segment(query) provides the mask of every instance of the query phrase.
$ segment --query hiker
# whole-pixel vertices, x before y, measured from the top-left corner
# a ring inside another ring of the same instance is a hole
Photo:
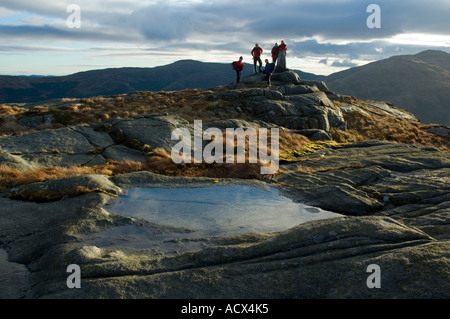
[[[269,63],[269,60],[267,59],[265,59],[265,69],[263,73],[266,75],[266,79],[269,86],[271,86],[271,76],[273,72],[275,69],[275,63]]]
[[[256,65],[258,61],[259,67],[259,73],[261,73],[262,62],[261,59],[261,55],[263,51],[263,49],[259,47],[258,43],[256,43],[254,48],[252,49],[251,53],[253,58],[254,64],[254,68],[255,74],[257,73],[256,70]]]
[[[272,49],[271,51],[273,63],[276,63],[278,56],[279,52],[278,43],[275,43],[275,45]]]
[[[286,65],[286,55],[287,47],[284,41],[282,39],[281,43],[278,48],[279,49],[278,60],[277,69],[279,69],[282,71],[287,70]]]
[[[236,71],[236,83],[239,84],[240,82],[241,74],[244,67],[243,61],[243,57],[241,56],[238,61],[234,61],[232,64],[233,69]]]

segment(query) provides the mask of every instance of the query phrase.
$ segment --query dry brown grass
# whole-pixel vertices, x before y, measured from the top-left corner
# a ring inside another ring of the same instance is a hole
[[[0,165],[0,189],[7,189],[38,182],[91,174],[99,174],[111,176],[141,171],[149,171],[161,174],[175,176],[201,177],[222,178],[240,178],[244,179],[248,178],[265,179],[271,175],[261,175],[260,170],[262,163],[221,163],[206,164],[205,162],[201,163],[195,163],[177,164],[173,162],[170,155],[162,149],[155,149],[145,162],[123,161],[125,162],[109,161],[108,163],[91,167],[82,167],[78,166],[64,167],[41,168],[22,170],[3,164]]]
[[[0,135],[20,134],[37,130],[58,128],[75,125],[88,125],[116,118],[127,118],[150,114],[160,114],[166,112],[172,115],[178,115],[192,123],[194,119],[206,122],[230,118],[228,113],[219,114],[214,113],[215,109],[226,106],[230,102],[209,98],[212,91],[202,90],[183,90],[171,92],[137,92],[135,97],[121,95],[80,99],[62,99],[64,101],[73,103],[62,107],[37,106],[30,110],[14,106],[0,105]],[[369,110],[370,115],[364,115],[358,112],[351,112],[344,115],[348,125],[347,131],[332,130],[333,137],[336,142],[343,143],[374,139],[385,141],[433,146],[445,151],[450,151],[450,142],[448,138],[427,133],[424,125],[389,115],[380,111]],[[19,125],[17,120],[24,116],[35,116],[53,114],[55,122],[33,130],[29,130]],[[290,142],[292,146],[280,151],[280,156],[285,151],[286,159],[292,156],[292,149],[302,154],[301,150],[309,141],[294,140]],[[233,118],[249,119],[245,113],[233,114]],[[289,145],[289,137],[282,137],[280,133],[280,139],[286,139],[285,145]],[[363,105],[356,102],[355,106],[365,109]]]
[[[290,133],[288,132],[280,132],[280,152],[281,150],[296,149],[300,149],[305,146],[311,143],[311,141],[306,137],[302,135]]]
[[[194,163],[193,159],[189,163],[175,164],[170,155],[164,149],[147,150],[145,144],[138,147],[146,150],[148,157],[146,162],[125,161],[121,162],[109,160],[106,164],[89,167],[82,167],[78,166],[64,167],[40,168],[25,170],[21,170],[8,166],[4,164],[0,165],[0,189],[6,189],[28,184],[76,176],[92,174],[101,174],[109,176],[147,170],[160,174],[176,176],[224,178],[259,179],[267,179],[273,175],[265,175],[261,174],[261,169],[264,165],[257,159],[250,159],[248,151],[245,154],[245,163],[237,163],[236,154],[235,154],[233,163],[227,163],[224,156],[221,163]],[[322,142],[313,142],[301,135],[284,132],[280,132],[279,147],[280,145],[280,160],[297,160],[303,155],[314,152],[322,147]],[[223,135],[223,146],[225,151],[227,143],[233,143],[232,147],[236,150],[237,144],[237,140],[229,141]],[[247,136],[246,150],[249,148]],[[40,152],[50,152],[44,149]]]
[[[250,159],[247,151],[245,155],[245,163],[237,163],[236,155],[234,158],[234,163],[226,163],[225,154],[222,163],[215,163],[211,164],[203,163],[193,163],[193,159],[189,163],[175,164],[172,160],[171,156],[164,149],[156,149],[147,160],[147,169],[159,174],[195,177],[204,176],[204,177],[223,178],[258,179],[264,180],[272,177],[274,175],[264,175],[260,173],[261,169],[264,165],[257,159]],[[297,134],[286,132],[280,132],[279,137],[279,160],[296,161],[304,155],[312,153],[324,147],[324,144],[334,144],[330,141],[318,142],[313,142],[304,136]],[[237,141],[227,141],[224,134],[223,139],[223,146],[226,150],[226,143],[232,143],[235,149],[237,145]],[[248,151],[248,136],[246,142],[246,148]],[[271,149],[270,140],[268,137],[269,144],[267,148]]]
[[[0,188],[6,189],[29,184],[51,180],[84,175],[95,174],[101,174],[110,176],[140,171],[145,169],[145,165],[142,163],[130,161],[121,162],[111,161],[109,163],[91,167],[81,167],[79,166],[63,167],[40,168],[24,170],[17,169],[4,164],[0,164]]]
[[[50,180],[81,175],[88,174],[92,174],[93,172],[92,168],[82,167],[69,167],[65,168],[61,167],[50,168],[46,168],[23,170],[17,169],[1,163],[0,168],[0,188],[11,188],[23,185],[39,182]]]
[[[197,90],[185,90],[173,92],[137,92],[136,97],[131,98],[121,95],[106,97],[95,97],[84,99],[67,99],[68,106],[59,107],[37,106],[30,110],[15,106],[0,105],[0,135],[20,134],[43,129],[61,128],[66,126],[92,124],[110,119],[134,117],[141,115],[167,113],[180,116],[191,122],[195,119],[206,122],[230,118],[226,113],[219,116],[212,111],[226,105],[226,101],[212,100],[207,96],[211,91]],[[246,178],[265,179],[271,176],[260,175],[261,162],[251,163],[246,152],[246,163],[238,164],[216,163],[212,164],[198,163],[175,164],[168,153],[160,148],[149,153],[147,161],[143,163],[127,161],[123,162],[110,161],[106,164],[92,167],[66,167],[44,168],[22,171],[0,164],[0,189],[10,188],[42,181],[89,174],[102,174],[110,176],[145,170],[167,175],[187,176],[196,177],[203,176],[217,178]],[[335,143],[345,143],[373,139],[392,142],[432,146],[450,153],[450,138],[427,133],[425,125],[382,113],[366,115],[358,112],[351,112],[344,115],[349,128],[345,131],[331,129]],[[301,161],[303,156],[314,152],[333,142],[313,142],[301,135],[280,131],[279,157],[281,161]],[[49,114],[54,115],[55,123],[31,130],[26,129],[17,123],[22,116],[36,116]],[[319,170],[313,170],[309,168],[298,168],[311,172],[340,169],[346,167],[326,167]],[[248,119],[245,114],[233,114],[234,118]],[[56,150],[41,150],[48,153]],[[137,148],[144,150],[141,144]],[[125,141],[130,144],[135,141]],[[135,144],[129,147],[136,148]]]
[[[229,114],[216,114],[213,109],[226,105],[223,101],[212,100],[207,96],[212,91],[198,90],[183,90],[171,92],[137,92],[135,97],[131,98],[124,95],[85,98],[77,100],[71,99],[65,99],[72,104],[59,107],[50,107],[46,105],[39,105],[30,110],[23,108],[0,105],[0,135],[20,134],[32,131],[17,124],[20,117],[29,116],[53,115],[54,123],[41,128],[36,130],[60,128],[68,126],[92,124],[102,122],[109,119],[134,117],[151,114],[167,113],[173,115],[178,115],[192,123],[195,120],[202,120],[206,122],[229,118]],[[2,120],[7,116],[10,123],[8,128],[3,128]],[[236,118],[249,119],[244,113],[232,115]]]
[[[364,115],[355,111],[344,115],[348,128],[347,132],[332,130],[334,139],[340,142],[351,142],[372,139],[391,142],[429,146],[435,147],[441,151],[450,152],[450,138],[426,132],[427,126],[413,121],[388,115],[379,115],[373,114],[370,116]]]
[[[300,161],[303,156],[310,154],[322,149],[327,145],[337,145],[336,141],[310,141],[307,137],[297,134],[286,132],[280,132],[280,152],[279,156],[281,161]]]
[[[0,104],[0,115],[4,116],[7,115],[14,115],[23,113],[27,110],[25,109],[20,107],[14,106],[9,106],[4,104]]]
[[[245,155],[245,163],[237,163],[235,154],[234,163],[226,163],[224,153],[223,163],[193,163],[193,159],[190,163],[177,164],[173,162],[171,156],[167,152],[162,149],[149,150],[147,145],[143,145],[138,141],[138,145],[133,144],[134,140],[126,141],[130,147],[144,151],[148,154],[148,159],[145,163],[129,161],[120,162],[116,161],[110,161],[103,165],[99,165],[91,167],[82,167],[78,166],[64,167],[41,168],[25,170],[21,170],[8,166],[4,164],[0,165],[0,188],[5,189],[38,182],[83,175],[92,174],[101,174],[110,176],[146,170],[162,174],[169,175],[199,177],[199,176],[219,178],[251,178],[264,179],[269,177],[266,175],[262,176],[260,171],[263,164],[256,159],[250,159],[247,151]],[[298,145],[305,145],[308,140],[300,135],[285,134],[281,133],[281,149]],[[226,142],[231,143],[223,136],[223,146],[226,150]],[[42,149],[41,153],[56,152],[56,150],[48,150]],[[236,149],[237,140],[232,140],[232,147]],[[248,136],[247,138],[246,150],[248,150]]]
[[[247,155],[245,163],[224,163],[215,163],[209,164],[204,162],[202,163],[193,163],[193,159],[190,163],[185,163],[177,164],[173,162],[171,156],[164,149],[156,149],[151,157],[149,157],[146,163],[146,167],[148,170],[159,174],[175,176],[200,177],[221,178],[259,179],[265,179],[270,177],[270,175],[262,175],[260,172],[261,166],[264,166],[259,162],[251,164]]]

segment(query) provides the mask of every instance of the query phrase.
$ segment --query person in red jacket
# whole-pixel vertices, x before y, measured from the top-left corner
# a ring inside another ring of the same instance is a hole
[[[286,63],[286,57],[287,47],[284,41],[281,41],[281,43],[278,48],[279,48],[279,52],[278,59],[277,69],[283,71],[287,70]]]
[[[233,62],[232,64],[233,68],[236,72],[237,80],[236,78],[236,83],[240,83],[241,74],[244,67],[243,61],[243,57],[241,56],[238,61]]]
[[[276,63],[278,57],[279,51],[278,43],[275,43],[275,45],[272,49],[271,51],[273,63]]]
[[[254,64],[254,68],[255,74],[257,73],[256,70],[256,65],[258,62],[259,66],[259,70],[260,74],[262,72],[261,70],[262,64],[261,55],[263,51],[263,49],[256,43],[254,48],[252,49],[251,53],[253,58]]]

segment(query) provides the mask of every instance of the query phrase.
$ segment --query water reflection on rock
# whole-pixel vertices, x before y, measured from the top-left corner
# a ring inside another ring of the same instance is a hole
[[[203,236],[238,235],[248,233],[261,233],[282,231],[302,223],[313,220],[335,217],[340,215],[317,208],[294,202],[290,199],[279,194],[278,190],[271,188],[267,191],[252,187],[244,186],[232,186],[230,187],[187,188],[135,188],[129,189],[127,195],[120,198],[119,202],[107,210],[115,213],[132,217],[145,219],[155,223],[190,229]]]

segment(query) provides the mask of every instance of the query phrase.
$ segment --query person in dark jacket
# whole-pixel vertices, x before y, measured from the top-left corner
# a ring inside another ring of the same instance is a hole
[[[261,57],[263,50],[261,47],[260,48],[257,42],[251,52],[253,58],[254,64],[254,68],[255,74],[257,73],[256,70],[256,65],[258,62],[259,66],[259,72],[261,73],[262,62]]]
[[[275,69],[275,63],[269,63],[269,60],[267,59],[265,59],[265,69],[263,73],[266,75],[266,79],[269,86],[271,85],[271,76]]]
[[[240,83],[241,74],[244,67],[243,61],[243,57],[241,56],[238,61],[236,61],[232,63],[233,68],[236,72],[236,83]]]

